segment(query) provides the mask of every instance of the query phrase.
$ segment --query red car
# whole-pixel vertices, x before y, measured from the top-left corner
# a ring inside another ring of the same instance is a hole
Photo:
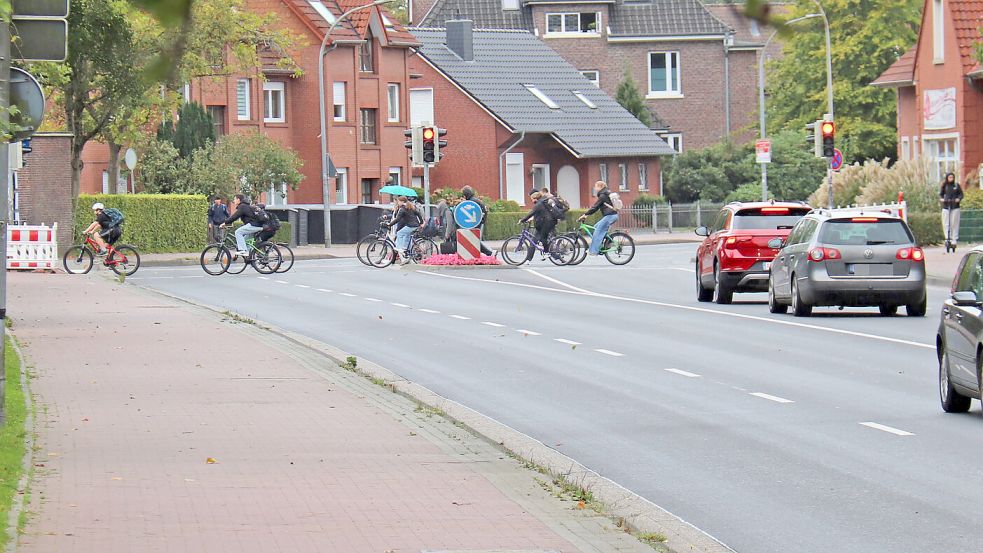
[[[813,209],[803,202],[773,202],[732,202],[721,209],[711,226],[702,226],[696,229],[696,234],[706,237],[697,250],[695,263],[697,296],[699,302],[713,301],[719,304],[730,304],[735,292],[767,292],[771,264],[779,250],[768,247],[768,242],[774,238],[786,238],[797,221]]]

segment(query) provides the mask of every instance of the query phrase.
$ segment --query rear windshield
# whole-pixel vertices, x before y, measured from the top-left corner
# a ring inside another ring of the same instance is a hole
[[[748,209],[737,211],[733,219],[732,229],[791,229],[798,221],[802,217],[810,211],[809,207],[797,208],[767,207]]]
[[[891,244],[905,244],[912,243],[913,239],[907,227],[901,220],[885,219],[874,221],[866,221],[854,219],[830,220],[823,225],[819,238],[820,243],[832,245],[868,245]]]

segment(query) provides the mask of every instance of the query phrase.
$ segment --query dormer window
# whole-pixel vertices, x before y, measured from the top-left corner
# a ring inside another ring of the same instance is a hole
[[[502,0],[502,10],[519,10],[519,0]]]
[[[546,15],[547,25],[547,35],[552,34],[599,34],[600,23],[601,17],[599,12],[591,12],[587,13],[549,13]]]
[[[336,18],[324,4],[319,0],[308,0],[309,5],[329,24],[333,24],[336,22]]]
[[[530,92],[551,109],[556,110],[560,109],[558,104],[557,104],[534,85],[530,85],[523,85]]]

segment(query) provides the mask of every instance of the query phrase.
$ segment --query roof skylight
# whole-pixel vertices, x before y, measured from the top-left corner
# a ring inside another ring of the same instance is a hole
[[[572,91],[572,93],[588,107],[591,109],[597,109],[597,106],[580,91]]]
[[[551,109],[559,109],[559,105],[547,96],[534,85],[525,84],[525,87],[548,107]]]
[[[334,24],[336,22],[336,18],[332,12],[325,6],[321,0],[308,0],[308,2],[312,8],[314,8],[322,18],[330,24]]]

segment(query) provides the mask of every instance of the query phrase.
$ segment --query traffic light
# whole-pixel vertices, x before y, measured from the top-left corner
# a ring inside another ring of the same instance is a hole
[[[436,159],[437,147],[436,143],[437,129],[434,127],[423,127],[422,132],[422,161],[425,163],[435,163]]]
[[[829,158],[834,157],[835,151],[834,143],[835,133],[835,125],[833,121],[822,121],[820,128],[821,128],[822,152],[823,156]]]
[[[448,141],[442,138],[447,135],[447,130],[440,128],[436,128],[437,134],[437,138],[435,152],[436,161],[440,161],[444,155],[441,151],[448,146]]]
[[[823,158],[821,127],[822,123],[821,119],[816,121],[812,122],[805,125],[807,132],[807,144],[812,146],[815,157]]]
[[[404,130],[404,136],[410,139],[404,142],[404,146],[411,151],[411,161],[413,165],[422,165],[423,144],[422,137],[422,128],[417,126],[412,127],[412,128]]]

